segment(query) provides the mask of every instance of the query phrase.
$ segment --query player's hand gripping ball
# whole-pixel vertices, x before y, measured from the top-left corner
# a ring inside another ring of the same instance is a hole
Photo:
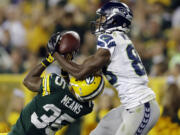
[[[58,32],[53,34],[48,42],[47,47],[48,51],[52,56],[56,51],[63,55],[66,54],[75,52],[79,49],[80,45],[80,38],[78,33],[74,31],[69,31],[62,33]]]
[[[68,31],[63,33],[62,33],[61,37],[57,45],[57,51],[61,54],[65,54],[72,53],[76,51],[80,48],[80,38],[78,33],[74,31]]]

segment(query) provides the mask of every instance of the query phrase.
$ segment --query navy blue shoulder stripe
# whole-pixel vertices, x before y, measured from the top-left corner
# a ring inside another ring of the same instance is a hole
[[[116,45],[115,41],[113,41],[108,44],[108,48],[110,48],[116,46]]]
[[[98,41],[97,44],[97,46],[105,47],[105,43],[100,41]]]

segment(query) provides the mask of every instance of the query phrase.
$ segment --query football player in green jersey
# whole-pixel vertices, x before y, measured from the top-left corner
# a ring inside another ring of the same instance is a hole
[[[8,135],[54,135],[56,131],[62,128],[62,127],[71,123],[82,116],[90,113],[93,109],[93,105],[92,101],[95,97],[101,93],[104,87],[104,81],[102,75],[93,76],[89,77],[82,81],[78,81],[74,78],[70,78],[70,83],[68,84],[63,77],[56,74],[50,74],[42,78],[41,77],[42,72],[46,69],[46,67],[54,61],[53,57],[50,55],[31,70],[25,78],[23,83],[30,90],[39,93],[33,99],[22,111],[19,118]],[[64,74],[67,81],[68,75],[64,70]]]

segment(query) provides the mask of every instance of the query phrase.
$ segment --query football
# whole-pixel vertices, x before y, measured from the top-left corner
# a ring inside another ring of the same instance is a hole
[[[77,51],[80,47],[80,37],[78,33],[74,31],[66,31],[68,32],[64,32],[62,35],[60,40],[58,44],[58,50],[60,54],[65,54],[70,53],[74,51]]]

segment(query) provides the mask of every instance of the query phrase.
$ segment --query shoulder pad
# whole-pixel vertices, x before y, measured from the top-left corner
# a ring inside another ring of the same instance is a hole
[[[97,45],[98,46],[108,48],[112,48],[110,47],[116,46],[116,44],[113,37],[111,35],[107,34],[101,34],[103,35],[99,35]]]

